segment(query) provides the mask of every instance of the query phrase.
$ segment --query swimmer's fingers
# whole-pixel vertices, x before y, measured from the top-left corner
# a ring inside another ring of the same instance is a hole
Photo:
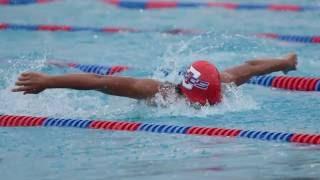
[[[29,86],[22,86],[20,87],[14,88],[10,91],[15,92],[25,92],[30,91],[35,89]]]
[[[37,94],[43,91],[43,89],[34,89],[26,91],[22,94]]]
[[[24,72],[20,74],[22,75],[20,76],[27,77],[28,77],[32,75],[32,74],[36,74],[33,72]]]
[[[27,80],[21,80],[23,81],[19,80],[17,81],[16,81],[15,85],[18,86],[28,86],[32,85],[32,82]]]
[[[18,76],[18,81],[25,81],[31,79],[28,77],[24,76],[20,76],[19,78]]]
[[[19,75],[21,76],[18,77],[18,81],[26,81],[31,79],[32,77],[32,73],[26,72],[23,73]]]
[[[29,87],[18,87],[20,88],[16,88],[12,89],[12,92],[23,92],[24,95],[29,94],[37,94],[43,91],[45,89],[37,89]]]

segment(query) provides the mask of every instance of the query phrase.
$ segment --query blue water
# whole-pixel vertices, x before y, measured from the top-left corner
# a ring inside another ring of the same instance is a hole
[[[265,32],[304,35],[319,35],[319,12],[230,11],[221,9],[178,9],[154,11],[145,11],[118,9],[93,0],[81,1],[68,0],[49,4],[12,7],[0,7],[0,22],[32,24],[61,24],[83,26],[117,26],[147,29],[187,28],[208,31],[206,35],[190,36],[175,36],[157,33],[140,33],[136,34],[124,33],[112,35],[88,32],[70,33],[66,32],[52,33],[48,32],[0,31],[0,113],[7,114],[91,119],[122,120],[163,124],[206,126],[287,132],[320,133],[319,111],[320,99],[318,92],[292,92],[251,85],[245,85],[231,91],[231,95],[219,106],[197,110],[180,103],[166,107],[151,107],[131,99],[109,96],[92,91],[50,90],[37,95],[24,95],[10,92],[19,73],[26,71],[40,71],[52,74],[59,74],[78,71],[49,67],[44,63],[49,60],[56,59],[87,64],[114,65],[124,65],[135,67],[138,71],[129,71],[122,74],[138,77],[146,77],[166,81],[179,82],[179,76],[173,73],[166,77],[162,76],[159,70],[163,68],[170,68],[177,71],[197,59],[208,59],[222,69],[256,57],[279,57],[291,52],[297,52],[299,59],[298,70],[288,75],[320,77],[320,45],[290,43],[256,38],[250,34]],[[217,179],[221,178],[234,179],[271,179],[320,178],[320,152],[317,146],[238,139],[143,133],[111,132],[92,130],[57,128],[0,128],[0,179],[78,179]],[[282,2],[305,5],[320,4],[316,1],[305,1],[291,0]]]

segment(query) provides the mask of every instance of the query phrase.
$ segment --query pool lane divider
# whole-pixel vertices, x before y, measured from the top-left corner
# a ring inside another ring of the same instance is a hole
[[[188,8],[197,8],[201,7],[210,8],[221,8],[229,10],[257,10],[280,11],[301,12],[306,11],[320,11],[320,6],[316,5],[308,5],[304,6],[292,4],[275,4],[253,3],[244,3],[222,2],[196,2],[198,1],[190,2],[177,1],[149,0],[100,0],[107,4],[110,4],[121,8],[134,9],[159,9]]]
[[[305,77],[283,76],[278,76],[264,75],[262,76],[256,76],[250,79],[247,84],[259,85],[268,87],[272,87],[280,89],[288,90],[301,91],[316,91],[320,92],[320,78],[310,77]],[[101,75],[113,75],[125,71],[129,69],[134,69],[127,66],[108,66],[96,65],[92,65],[73,63],[67,63],[52,61],[48,61],[47,64],[56,66],[61,67],[67,67],[74,68],[86,73],[91,73]],[[161,70],[166,76],[171,72],[164,70]],[[185,71],[181,71],[177,73],[182,76]]]
[[[93,120],[71,119],[60,118],[40,117],[27,116],[7,115],[0,115],[0,127],[68,127],[90,129],[96,129],[110,131],[120,131],[143,132],[157,133],[178,134],[182,134],[194,136],[207,136],[226,137],[235,138],[237,137],[242,138],[246,138],[258,140],[272,141],[293,143],[314,144],[320,144],[320,134],[309,134],[293,133],[277,132],[263,131],[251,130],[233,129],[210,127],[188,126],[179,126],[173,125],[157,124],[133,122],[115,121]]]
[[[100,75],[113,75],[127,70],[130,68],[127,66],[119,65],[109,66],[89,64],[70,63],[67,63],[55,61],[49,61],[45,64],[52,65],[62,68],[66,67],[69,68],[73,68],[81,71],[86,73],[90,73]]]
[[[298,91],[316,91],[320,92],[320,78],[307,77],[303,77],[283,76],[277,76],[265,75],[263,76],[256,76],[250,79],[247,83],[250,84],[259,85],[268,87],[272,87],[282,89]]]
[[[260,38],[274,39],[278,40],[291,42],[306,43],[320,44],[320,36],[316,36],[302,35],[287,35],[272,33],[260,33],[255,35]]]
[[[252,3],[243,3],[221,2],[185,2],[173,1],[151,0],[136,1],[134,0],[100,0],[104,3],[114,5],[122,8],[133,9],[155,9],[190,8],[206,7],[209,8],[221,8],[231,10],[258,10],[281,11],[301,12],[306,11],[320,11],[320,6],[314,5],[303,6],[292,4],[274,4]],[[42,4],[52,2],[57,0],[0,0],[0,5],[14,6],[17,5]]]
[[[0,21],[0,30],[14,30],[35,31],[39,31],[58,32],[56,31],[63,32],[78,32],[85,31],[90,32],[111,33],[109,34],[118,33],[144,33],[153,32],[171,34],[175,35],[178,34],[199,34],[204,33],[197,30],[185,29],[181,29],[177,28],[162,30],[141,30],[132,28],[120,27],[96,27],[74,26],[65,25],[43,24],[23,24],[5,23],[1,23]]]
[[[78,69],[84,72],[92,73],[100,75],[114,75],[114,74],[122,72],[128,69],[128,67],[126,66],[107,66],[91,65],[87,66],[89,65],[75,64],[68,64],[69,66],[70,67]]]
[[[36,4],[42,4],[51,2],[56,1],[58,0],[0,0],[0,5],[9,5],[7,6],[14,5],[21,5]]]
[[[93,27],[77,26],[46,24],[48,25],[34,24],[25,24],[3,23],[0,22],[0,31],[8,30],[23,31],[35,31],[58,32],[88,32],[105,33],[109,34],[122,33],[150,33],[150,32],[167,34],[174,35],[198,35],[205,34],[205,31],[194,29],[188,29],[176,28],[161,30],[147,30],[122,27]],[[291,35],[271,33],[257,33],[249,36],[254,36],[260,38],[273,39],[290,42],[320,44],[320,36],[314,35]]]

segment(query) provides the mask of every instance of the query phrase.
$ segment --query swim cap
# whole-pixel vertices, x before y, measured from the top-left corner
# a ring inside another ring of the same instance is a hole
[[[192,63],[192,64],[187,71],[184,76],[182,84],[180,86],[181,91],[190,102],[194,103],[198,103],[204,105],[208,103],[211,105],[221,102],[221,88],[220,75],[215,65],[203,60],[199,60]]]

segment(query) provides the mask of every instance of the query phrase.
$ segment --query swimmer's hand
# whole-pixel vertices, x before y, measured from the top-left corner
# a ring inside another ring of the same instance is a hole
[[[51,78],[47,75],[42,73],[32,72],[27,72],[21,74],[15,84],[18,87],[13,88],[12,91],[13,92],[23,92],[23,94],[37,94],[45,90],[49,85],[49,78]]]

